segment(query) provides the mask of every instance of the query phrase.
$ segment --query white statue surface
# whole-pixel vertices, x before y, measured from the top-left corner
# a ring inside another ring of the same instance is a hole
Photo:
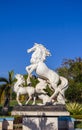
[[[21,106],[22,105],[19,99],[19,96],[23,94],[28,94],[29,97],[26,103],[27,105],[28,103],[31,99],[32,99],[33,95],[35,92],[35,91],[34,87],[29,86],[23,87],[23,84],[25,84],[25,79],[24,81],[23,75],[18,74],[14,77],[18,80],[17,81],[14,85],[14,89],[13,87],[15,94],[16,92],[17,96],[16,99],[19,105]],[[35,96],[34,99],[33,104],[35,104]]]
[[[28,66],[26,66],[26,70],[28,75],[27,82],[28,86],[27,87],[23,87],[20,85],[24,83],[23,75],[22,77],[17,75],[16,74],[17,81],[14,86],[14,90],[17,94],[17,100],[19,105],[22,105],[18,99],[18,98],[20,94],[24,94],[28,93],[29,97],[28,101],[25,103],[28,104],[29,100],[33,99],[31,98],[33,97],[34,99],[33,104],[35,104],[36,97],[33,96],[36,92],[38,94],[38,98],[42,100],[42,104],[37,104],[40,105],[46,105],[48,103],[52,103],[53,105],[58,104],[65,104],[65,94],[64,96],[65,91],[68,87],[68,80],[64,77],[60,76],[54,71],[47,67],[47,65],[45,63],[46,58],[51,55],[50,51],[47,49],[41,44],[35,43],[33,47],[27,50],[28,53],[33,52],[31,57],[30,62],[31,64]],[[29,83],[31,83],[30,78],[31,76],[32,78],[32,73],[34,70],[36,74],[37,74],[39,83],[35,86],[35,88],[32,87],[34,86],[29,86]],[[46,88],[48,84],[49,88],[53,91],[53,93],[50,97],[44,89],[46,89]],[[58,85],[59,81],[61,81],[60,85],[59,83]]]

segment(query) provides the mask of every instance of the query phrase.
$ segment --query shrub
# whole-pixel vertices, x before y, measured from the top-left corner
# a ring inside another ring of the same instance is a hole
[[[66,104],[66,107],[68,111],[69,111],[71,115],[78,115],[82,114],[82,104],[81,104],[74,102],[75,103],[70,103]]]

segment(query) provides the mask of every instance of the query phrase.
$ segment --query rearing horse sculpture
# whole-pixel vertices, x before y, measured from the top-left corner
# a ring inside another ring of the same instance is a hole
[[[35,52],[33,53],[30,61],[31,63],[31,65],[27,66],[26,69],[27,72],[30,76],[35,69],[36,74],[40,77],[44,79],[48,80],[48,81],[51,85],[54,90],[57,88],[57,85],[59,81],[59,75],[54,71],[48,68],[44,62],[46,58],[46,57],[51,55],[49,51],[49,50],[46,49],[43,45],[35,43],[35,45],[30,49],[28,49],[28,53],[32,52],[33,51]]]
[[[54,71],[48,68],[46,64],[44,62],[46,59],[46,57],[51,55],[51,53],[41,44],[39,44],[35,43],[33,47],[27,50],[28,53],[33,52],[32,57],[31,55],[31,59],[30,61],[31,65],[27,66],[26,69],[26,70],[28,74],[28,79],[34,70],[39,77],[40,78],[44,79],[50,84],[54,91],[53,95],[50,97],[48,101],[51,102],[54,97],[58,95],[57,100],[61,100],[58,102],[61,102],[63,105],[65,102],[65,101],[63,97],[64,97],[64,92],[68,87],[68,82],[66,78],[60,76]],[[59,80],[61,80],[61,83],[58,87]]]

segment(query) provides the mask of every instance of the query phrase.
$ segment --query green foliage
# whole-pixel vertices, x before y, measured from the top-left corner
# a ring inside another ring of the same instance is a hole
[[[67,78],[69,82],[69,86],[67,90],[66,89],[65,97],[66,97],[68,101],[74,102],[78,102],[81,103],[82,101],[82,59],[80,58],[76,58],[75,60],[71,59],[65,59],[63,62],[61,67],[57,69],[57,72],[60,73],[58,74]]]
[[[6,98],[10,98],[12,94],[12,89],[10,88],[12,88],[15,81],[14,76],[14,71],[10,71],[9,73],[8,71],[8,78],[0,77],[0,101],[4,100],[5,103],[6,99]],[[2,98],[4,94],[4,98],[2,100]]]
[[[76,119],[82,119],[82,115],[81,114],[79,115],[72,115],[70,116]]]
[[[10,100],[10,106],[13,107],[18,104],[16,100]]]
[[[44,88],[45,92],[47,92],[48,96],[50,96],[54,93],[53,92],[49,87],[48,84],[45,90]]]
[[[16,94],[13,90],[11,97],[12,95],[12,100],[15,100],[16,98]]]
[[[33,87],[35,87],[38,82],[39,82],[36,76],[34,74],[30,79],[31,82]],[[27,86],[27,81],[28,75],[26,73],[24,76],[23,74],[25,81],[25,85],[23,86]]]
[[[38,82],[39,84],[39,82],[36,76],[32,76],[31,80],[33,88],[34,87],[35,87]]]
[[[82,104],[81,104],[74,102],[75,103],[70,103],[66,104],[66,107],[68,111],[69,111],[71,115],[78,115],[82,114]]]
[[[75,128],[80,128],[81,130],[82,126],[82,121],[75,121],[74,126],[75,124]]]
[[[82,102],[82,83],[74,83],[76,82],[70,84],[69,82],[69,88],[67,90],[65,94],[67,99],[68,100],[74,102],[80,102],[78,103]]]

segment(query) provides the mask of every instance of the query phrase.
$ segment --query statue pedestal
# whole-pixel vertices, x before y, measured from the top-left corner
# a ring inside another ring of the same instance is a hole
[[[4,119],[0,118],[0,130],[2,130],[2,124],[3,120]]]
[[[0,119],[0,130],[13,130],[13,122],[14,118],[12,117],[3,117],[1,118]]]
[[[69,130],[69,123],[69,122],[65,120],[66,121],[62,121],[60,117],[69,117],[69,112],[66,110],[65,105],[52,105],[48,106],[48,105],[43,106],[39,106],[35,105],[34,106],[30,105],[28,106],[15,106],[12,112],[12,115],[22,115],[23,117],[23,130]],[[70,129],[70,130],[74,130],[72,129]]]

